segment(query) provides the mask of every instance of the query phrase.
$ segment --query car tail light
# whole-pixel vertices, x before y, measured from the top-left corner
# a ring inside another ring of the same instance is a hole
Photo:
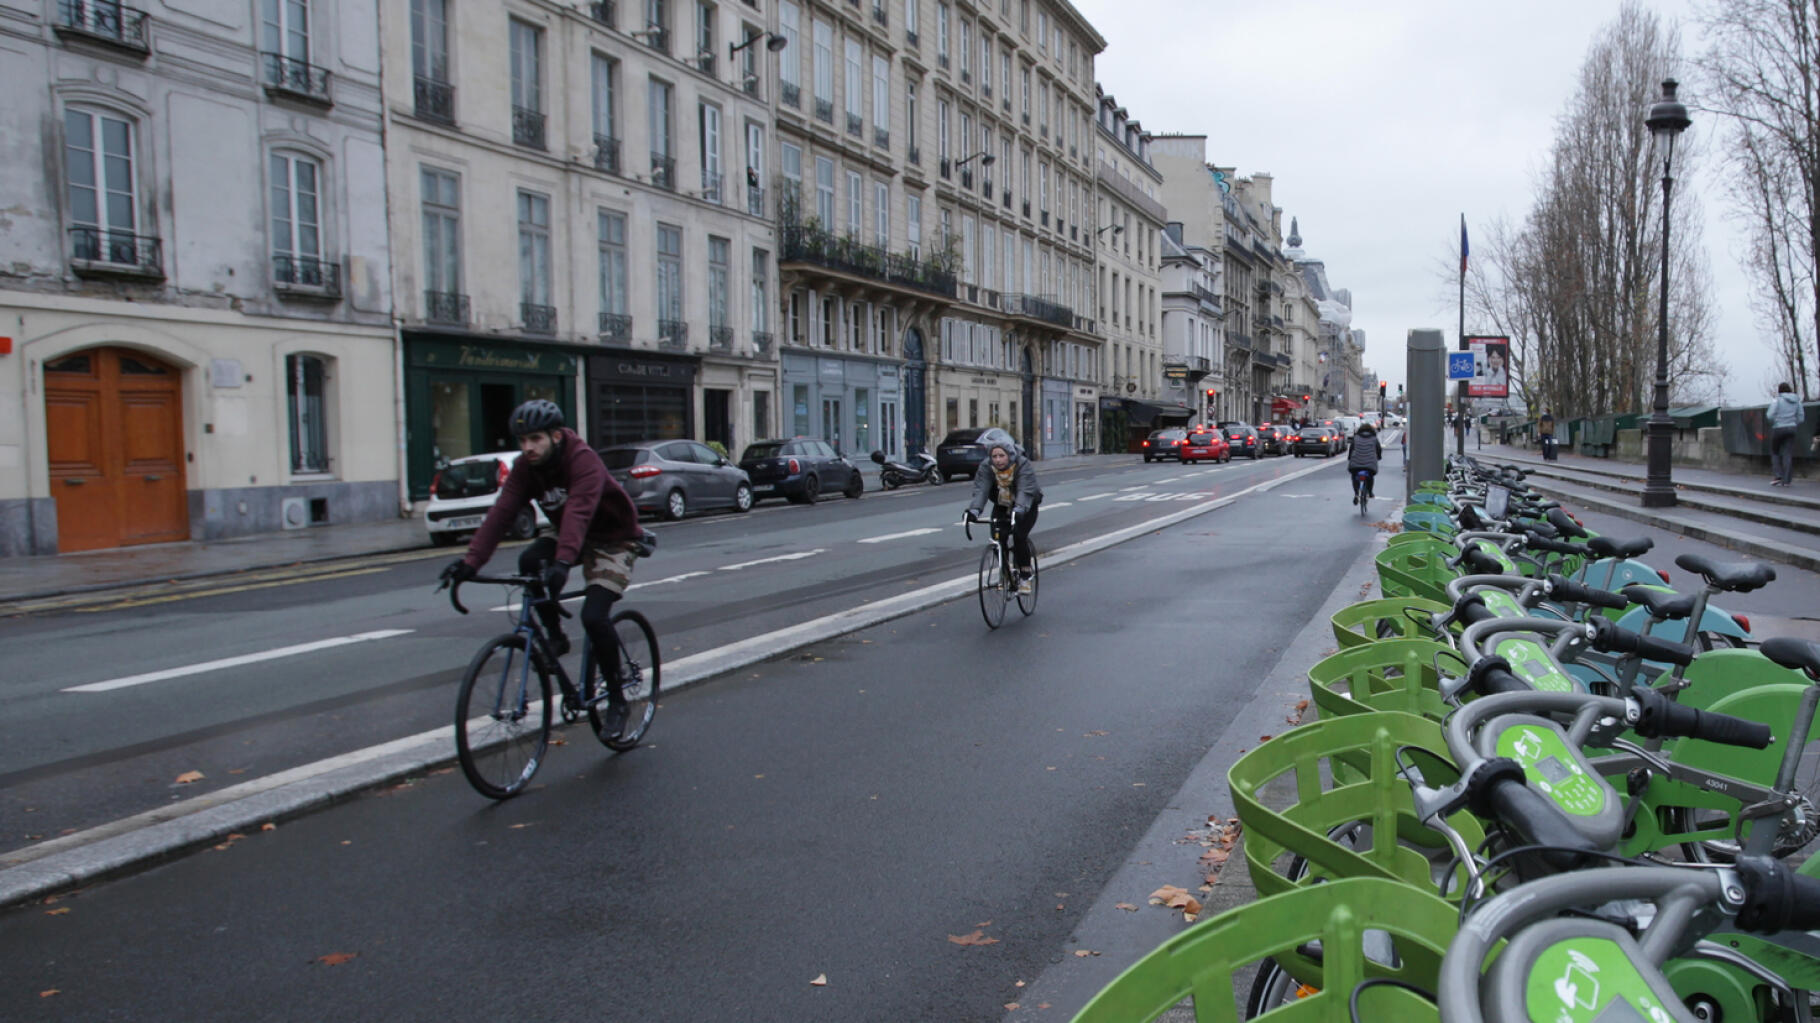
[[[656,476],[661,474],[662,470],[657,466],[645,464],[636,466],[629,470],[630,477],[642,479]]]
[[[438,471],[433,477],[430,485],[429,492],[431,497],[436,497],[442,474]]]
[[[1150,446],[1150,442],[1147,440],[1142,442],[1142,446],[1146,448]]]
[[[1730,617],[1747,633],[1751,632],[1751,623],[1749,618],[1743,614],[1733,613]]]
[[[1174,446],[1183,446],[1184,441],[1178,439],[1172,442]]]
[[[497,484],[503,486],[510,472],[510,465],[504,460],[498,462]]]
[[[1662,570],[1657,570],[1657,574],[1662,580],[1665,585],[1670,583],[1670,578],[1669,574]]]
[[[797,474],[800,470],[800,464],[797,459],[792,458],[788,460],[787,469],[790,474]]]

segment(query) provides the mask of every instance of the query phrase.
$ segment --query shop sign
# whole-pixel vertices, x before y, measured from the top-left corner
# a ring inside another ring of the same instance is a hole
[[[995,376],[974,376],[969,378],[969,382],[975,384],[991,386],[998,386],[1000,380]]]
[[[413,362],[417,365],[431,368],[557,375],[575,375],[576,363],[574,356],[556,352],[525,347],[447,342],[420,342],[412,344]]]
[[[845,376],[844,365],[841,361],[832,359],[822,359],[819,363],[819,375],[822,380],[843,381]]]
[[[668,384],[679,387],[691,387],[697,369],[691,362],[646,359],[614,354],[591,356],[590,371],[597,380],[643,381],[656,384]]]
[[[1078,386],[1075,393],[1077,397],[1090,400],[1096,396],[1095,389],[1090,387]]]

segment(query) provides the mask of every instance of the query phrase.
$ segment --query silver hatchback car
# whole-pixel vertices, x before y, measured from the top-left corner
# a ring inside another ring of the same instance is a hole
[[[747,473],[706,445],[689,439],[619,444],[598,450],[611,476],[627,491],[640,513],[657,513],[675,521],[694,511],[728,508],[746,513],[753,504],[752,486]]]

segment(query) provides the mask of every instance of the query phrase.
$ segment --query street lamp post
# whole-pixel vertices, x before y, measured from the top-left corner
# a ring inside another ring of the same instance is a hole
[[[1648,444],[1646,481],[1641,500],[1642,507],[1672,507],[1678,503],[1671,477],[1673,427],[1668,412],[1668,331],[1672,161],[1675,140],[1691,123],[1684,105],[1676,100],[1678,84],[1673,78],[1663,81],[1661,97],[1650,109],[1646,122],[1663,162],[1662,184],[1663,204],[1661,287],[1658,328],[1658,358],[1652,412],[1647,427]]]

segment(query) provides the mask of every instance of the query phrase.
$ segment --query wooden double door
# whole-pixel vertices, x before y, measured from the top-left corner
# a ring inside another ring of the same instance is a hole
[[[66,552],[189,539],[182,404],[182,375],[180,369],[134,349],[99,347],[68,354],[44,364],[44,384],[50,488],[57,507],[58,550]]]

